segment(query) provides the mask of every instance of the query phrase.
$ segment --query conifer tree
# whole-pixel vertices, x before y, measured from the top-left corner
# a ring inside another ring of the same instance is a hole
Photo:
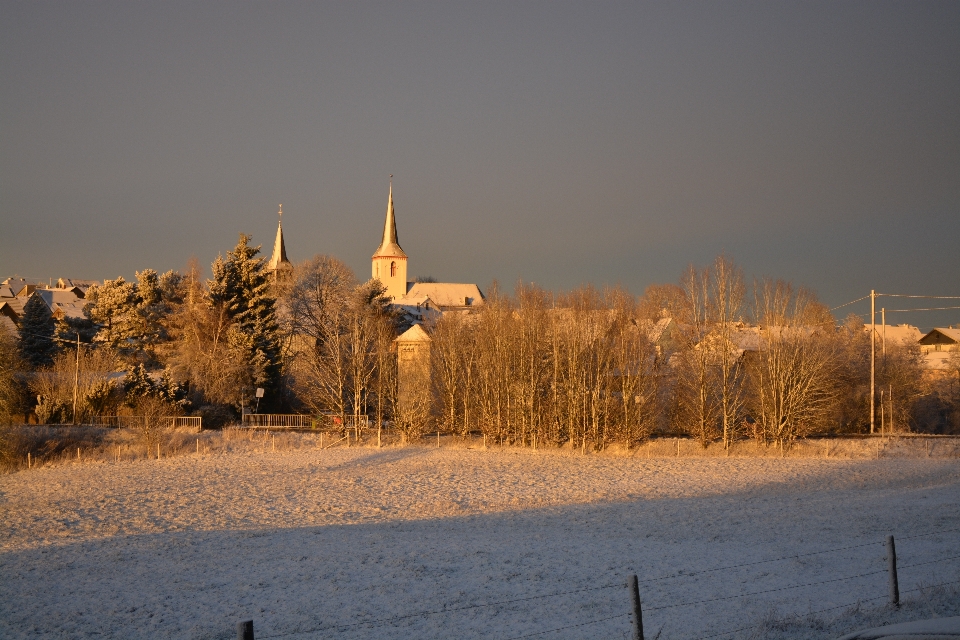
[[[56,352],[56,344],[54,340],[54,324],[48,307],[39,295],[33,294],[24,307],[24,311],[19,324],[20,350],[22,358],[35,368],[39,368],[50,365]]]
[[[276,303],[270,292],[270,281],[264,269],[264,260],[257,257],[261,246],[249,247],[250,237],[242,233],[236,247],[224,258],[219,256],[212,266],[214,278],[209,284],[211,302],[216,306],[223,308],[234,324],[234,342],[248,353],[247,364],[250,382],[254,385],[274,390],[280,376],[280,361],[279,328],[276,315]]]

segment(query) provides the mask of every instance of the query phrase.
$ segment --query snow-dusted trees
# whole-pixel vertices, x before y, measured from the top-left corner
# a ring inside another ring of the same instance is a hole
[[[240,233],[240,238],[235,248],[227,253],[226,258],[219,256],[213,264],[213,278],[209,284],[209,298],[214,308],[222,311],[231,324],[228,337],[233,347],[244,354],[245,384],[240,396],[252,397],[253,387],[262,387],[274,393],[281,373],[279,330],[276,314],[275,300],[272,295],[269,279],[264,267],[264,260],[257,257],[261,248],[249,246],[250,237]],[[274,398],[267,398],[267,404],[271,402]]]
[[[85,311],[96,330],[94,340],[124,356],[131,362],[145,362],[153,366],[157,366],[161,345],[169,340],[167,321],[174,308],[182,302],[185,294],[184,277],[173,270],[160,275],[154,269],[146,269],[136,273],[137,283],[127,282],[121,277],[90,288],[86,295],[87,304]],[[87,329],[74,323],[61,329],[64,334],[73,331],[83,331]]]
[[[276,390],[281,371],[279,329],[275,305],[258,247],[249,247],[249,237],[241,233],[239,244],[224,257],[220,255],[212,265],[213,277],[204,288],[195,263],[184,276],[167,279],[162,277],[158,283],[161,300],[165,299],[167,289],[176,292],[176,300],[171,302],[174,310],[164,324],[172,339],[164,348],[164,361],[177,380],[189,382],[193,403],[229,405],[238,410],[252,400],[256,386],[269,390],[265,402],[269,405],[276,402]]]

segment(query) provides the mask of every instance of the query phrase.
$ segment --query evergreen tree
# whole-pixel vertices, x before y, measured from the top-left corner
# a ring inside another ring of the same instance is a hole
[[[147,372],[142,363],[132,367],[128,370],[124,379],[124,389],[128,405],[134,406],[140,398],[147,396],[157,396],[157,387]]]
[[[241,233],[238,245],[223,258],[219,256],[212,266],[214,277],[209,284],[211,302],[224,310],[234,324],[233,341],[248,353],[247,362],[250,384],[268,389],[275,389],[281,373],[279,335],[275,301],[270,292],[270,280],[264,269],[264,260],[257,257],[261,246],[249,247],[250,236]]]
[[[56,352],[56,344],[54,340],[54,324],[49,308],[39,295],[33,294],[24,307],[24,311],[19,324],[20,350],[22,358],[35,368],[39,368],[50,365]]]

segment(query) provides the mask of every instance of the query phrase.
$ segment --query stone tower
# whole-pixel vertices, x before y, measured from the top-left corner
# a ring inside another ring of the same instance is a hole
[[[407,256],[398,243],[393,200],[392,195],[392,180],[391,182],[382,241],[372,258],[372,277],[378,279],[386,288],[388,296],[395,300],[402,298],[407,292]]]

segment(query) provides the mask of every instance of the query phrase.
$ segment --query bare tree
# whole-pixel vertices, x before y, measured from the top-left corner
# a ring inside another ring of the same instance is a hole
[[[318,256],[296,267],[295,278],[289,298],[290,329],[296,381],[300,397],[304,404],[316,413],[334,413],[341,427],[345,427],[350,409],[349,393],[350,377],[349,299],[355,284],[353,273],[345,264],[330,256]]]
[[[710,303],[709,297],[711,282],[709,270],[694,268],[691,264],[683,280],[683,285],[690,313],[689,323],[682,330],[682,347],[676,355],[676,419],[678,428],[693,435],[704,448],[718,435],[718,422],[720,418],[719,385],[716,368],[712,364],[712,350],[705,340],[711,329],[709,321]]]
[[[719,408],[722,424],[722,433],[724,449],[728,448],[743,408],[742,380],[743,379],[741,352],[733,340],[739,329],[734,324],[741,319],[744,294],[743,271],[725,256],[721,255],[714,262],[710,275],[710,296],[709,305],[719,345],[715,353],[719,366],[719,381],[720,389]]]
[[[753,411],[760,426],[763,439],[781,443],[827,427],[835,413],[839,394],[836,385],[836,375],[839,369],[832,329],[802,324],[809,317],[807,308],[812,296],[804,289],[795,290],[788,282],[768,279],[755,283],[755,316],[763,322],[760,334],[760,348],[752,371],[755,390]]]

